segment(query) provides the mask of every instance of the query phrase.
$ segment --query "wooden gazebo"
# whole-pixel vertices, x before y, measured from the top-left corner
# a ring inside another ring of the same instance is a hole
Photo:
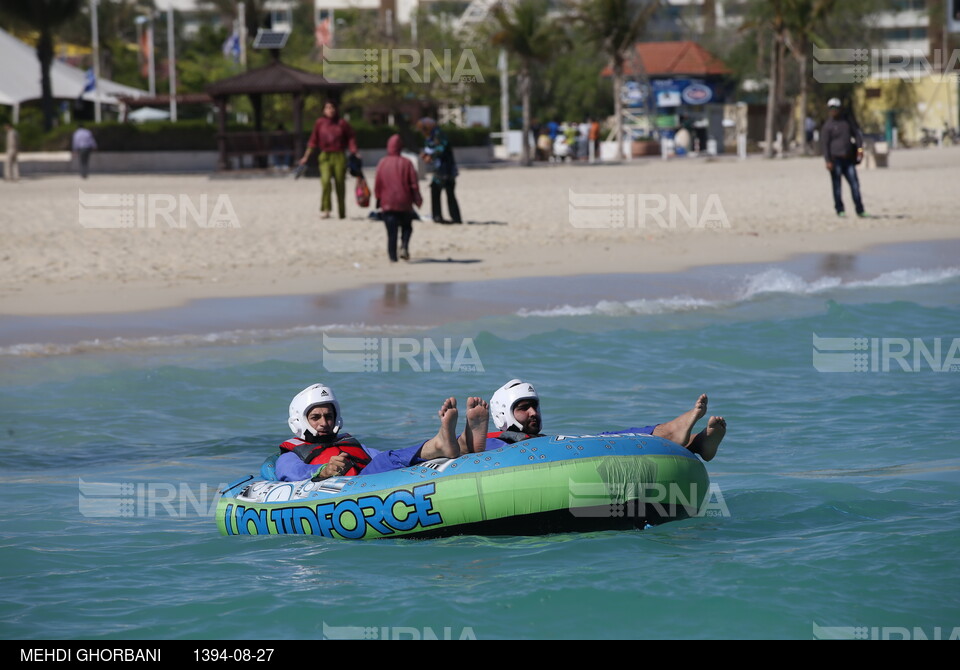
[[[207,87],[206,91],[219,109],[218,151],[219,155],[218,166],[220,170],[229,170],[231,157],[241,158],[246,155],[262,158],[272,154],[281,154],[296,158],[304,152],[303,110],[306,97],[312,93],[321,93],[337,101],[349,84],[330,82],[321,75],[308,72],[286,65],[276,59],[267,65],[215,82]],[[265,132],[263,127],[262,96],[270,94],[282,94],[292,96],[293,125],[292,142],[290,134],[283,132]],[[236,95],[249,95],[254,112],[254,131],[227,133],[227,106],[230,97]]]

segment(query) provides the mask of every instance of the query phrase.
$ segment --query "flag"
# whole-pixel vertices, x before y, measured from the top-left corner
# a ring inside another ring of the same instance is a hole
[[[140,36],[140,57],[141,63],[140,65],[141,77],[149,77],[150,49],[150,35],[149,30],[153,30],[151,29],[143,30]]]
[[[82,91],[78,96],[78,100],[84,96],[87,93],[96,89],[96,80],[93,68],[91,68],[86,71],[85,76],[85,85]]]
[[[316,25],[315,32],[316,46],[320,48],[331,45],[330,24],[330,18],[326,17],[318,21]]]
[[[238,32],[234,31],[232,35],[224,42],[222,49],[225,57],[232,57],[235,63],[238,63],[240,58],[240,40]]]

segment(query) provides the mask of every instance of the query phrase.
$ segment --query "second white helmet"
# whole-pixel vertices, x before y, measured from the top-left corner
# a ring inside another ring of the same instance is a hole
[[[306,433],[317,434],[308,422],[307,417],[309,410],[318,405],[327,404],[332,404],[336,413],[335,425],[332,433],[337,434],[342,426],[342,418],[339,404],[332,389],[319,383],[308,387],[296,395],[290,403],[288,425],[294,434],[303,439]]]
[[[522,399],[534,399],[539,403],[539,397],[534,387],[530,384],[517,379],[512,379],[497,390],[493,395],[490,402],[490,410],[493,421],[498,430],[519,430],[523,428],[517,423],[513,413],[513,408]],[[541,412],[541,426],[542,424],[542,410]]]

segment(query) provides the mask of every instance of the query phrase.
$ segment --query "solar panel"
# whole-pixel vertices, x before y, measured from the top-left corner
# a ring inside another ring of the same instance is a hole
[[[278,31],[268,30],[261,28],[258,31],[253,44],[253,48],[258,49],[282,49],[285,45],[290,33]]]

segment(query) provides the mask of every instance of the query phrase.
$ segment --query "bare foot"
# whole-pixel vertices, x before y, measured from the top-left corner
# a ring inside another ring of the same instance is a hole
[[[461,436],[459,441],[461,454],[483,452],[486,446],[486,438],[489,420],[489,405],[483,398],[479,397],[467,397],[466,428]]]
[[[460,454],[460,447],[456,435],[456,426],[458,418],[458,412],[455,398],[451,397],[444,401],[438,412],[441,422],[441,426],[436,436],[427,441],[421,449],[420,457],[425,459],[442,458],[457,458]]]
[[[708,404],[708,398],[706,394],[701,394],[698,398],[691,412],[694,413],[693,423],[695,424],[699,419],[706,415]]]
[[[671,421],[657,426],[654,431],[654,435],[665,438],[689,448],[691,443],[691,434],[693,426],[706,414],[708,403],[708,398],[706,394],[701,394],[691,409]]]
[[[720,444],[725,436],[726,428],[726,423],[723,417],[715,416],[711,416],[708,421],[707,428],[695,436],[688,447],[692,451],[700,455],[704,461],[711,461],[716,454]]]

